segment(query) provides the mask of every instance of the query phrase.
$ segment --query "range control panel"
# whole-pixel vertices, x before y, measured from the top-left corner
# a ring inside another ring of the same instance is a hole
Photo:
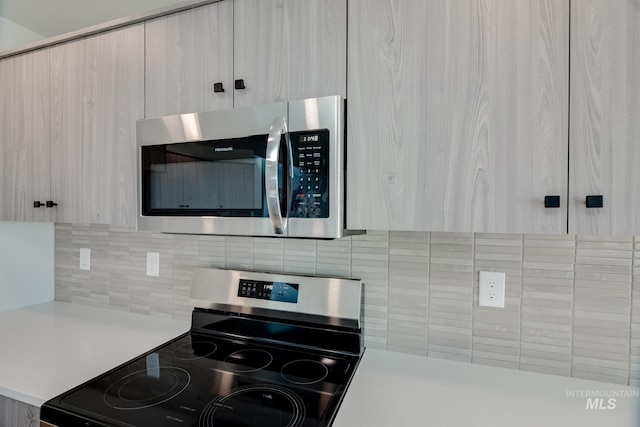
[[[274,301],[292,303],[298,303],[298,296],[299,284],[293,283],[277,282],[240,279],[238,290],[238,297],[267,300]]]
[[[292,185],[292,193],[289,217],[302,218],[329,218],[329,133],[327,129],[318,130],[298,132],[291,132],[291,139],[294,173]]]

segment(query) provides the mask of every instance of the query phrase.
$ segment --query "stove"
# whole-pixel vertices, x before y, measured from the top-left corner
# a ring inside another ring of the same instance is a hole
[[[363,352],[360,321],[362,284],[358,280],[237,271],[208,268],[195,268],[191,296],[195,304],[190,331],[45,403],[41,409],[42,426],[70,427],[108,426],[263,427],[330,427]]]

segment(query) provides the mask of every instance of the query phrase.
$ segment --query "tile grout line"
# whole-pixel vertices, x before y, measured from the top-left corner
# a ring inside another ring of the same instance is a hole
[[[386,303],[387,307],[385,311],[386,321],[385,347],[387,351],[389,348],[389,337],[390,333],[389,328],[390,321],[389,316],[389,301],[390,273],[389,269],[390,259],[390,235],[391,231],[385,231],[386,241],[386,252],[385,250],[386,257],[386,267],[385,271],[386,279]]]
[[[476,324],[475,320],[476,310],[475,298],[476,294],[475,288],[476,282],[479,282],[479,273],[476,270],[476,239],[477,233],[472,233],[471,251],[472,255],[472,281],[471,286],[472,290],[471,299],[471,330],[470,353],[470,363],[474,363],[474,328]],[[478,293],[479,291],[479,283],[478,284]]]
[[[427,232],[426,235],[427,243],[426,241],[427,253],[426,265],[427,271],[427,295],[426,308],[427,312],[425,330],[425,356],[428,356],[429,340],[430,336],[429,332],[430,314],[431,290],[431,232]]]
[[[425,355],[429,358],[429,334],[431,322],[431,285],[432,281],[431,274],[432,270],[431,266],[432,250],[432,232],[428,232],[428,240],[427,244],[428,252],[427,262],[428,266],[427,279],[428,284],[427,297],[427,316],[426,323],[427,321],[426,330],[427,340],[426,344]]]
[[[628,339],[629,343],[628,360],[628,368],[627,385],[631,385],[632,368],[631,358],[632,360],[632,348],[633,344],[632,339],[633,313],[634,315],[634,270],[636,255],[635,245],[636,243],[636,239],[635,235],[632,239],[632,245],[630,281],[630,290],[629,299],[630,303],[629,322],[629,330]]]
[[[578,244],[578,236],[574,234],[573,239],[574,245],[573,252],[573,261],[572,274],[571,281],[572,279],[571,296],[571,336],[570,359],[570,368],[569,375],[572,379],[574,376],[574,352],[575,330],[575,299],[576,273],[575,275],[576,268]]]
[[[520,266],[520,292],[518,312],[518,346],[517,369],[521,371],[522,345],[522,309],[524,294],[524,282],[525,242],[525,234],[520,234],[521,251]]]

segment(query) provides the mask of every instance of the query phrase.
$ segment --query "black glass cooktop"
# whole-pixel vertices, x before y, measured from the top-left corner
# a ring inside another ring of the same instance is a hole
[[[247,427],[322,427],[330,424],[359,359],[358,355],[344,355],[277,344],[266,344],[260,341],[200,333],[192,331],[45,404],[41,413],[42,419],[60,426],[122,426]]]

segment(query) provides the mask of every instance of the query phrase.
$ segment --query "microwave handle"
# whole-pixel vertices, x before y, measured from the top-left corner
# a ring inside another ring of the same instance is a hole
[[[280,196],[278,174],[281,135],[285,132],[285,138],[288,138],[286,120],[284,116],[276,116],[271,125],[267,141],[266,154],[265,181],[265,186],[268,212],[275,234],[285,234],[286,226],[286,217],[284,220],[280,207]]]

